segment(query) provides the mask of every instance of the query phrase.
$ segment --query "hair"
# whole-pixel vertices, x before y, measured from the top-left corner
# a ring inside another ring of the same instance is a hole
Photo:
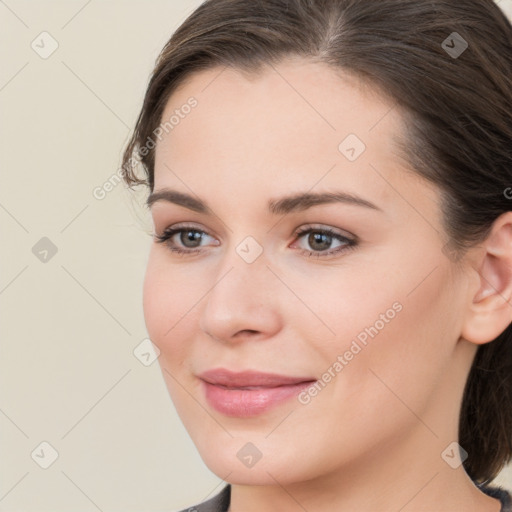
[[[512,25],[492,0],[378,0],[206,0],[174,32],[157,59],[133,133],[125,148],[122,160],[123,179],[130,186],[145,184],[152,192],[154,185],[154,137],[170,95],[194,73],[220,66],[228,66],[241,71],[257,73],[265,64],[277,63],[288,57],[299,56],[359,77],[389,98],[402,111],[406,136],[401,148],[412,170],[439,187],[445,232],[451,255],[459,254],[487,237],[494,221],[502,214],[512,209],[507,189],[512,183]],[[512,458],[512,323],[496,339],[478,347],[464,390],[459,419],[459,443],[469,453],[463,468],[477,484],[488,484]],[[457,32],[469,46],[461,55],[449,55],[448,48],[454,46],[453,32]]]

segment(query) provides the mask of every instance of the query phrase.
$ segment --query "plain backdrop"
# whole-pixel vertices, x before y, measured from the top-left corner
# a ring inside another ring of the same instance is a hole
[[[142,312],[142,284],[150,238],[150,219],[140,205],[144,191],[134,195],[121,185],[106,185],[119,170],[121,152],[138,115],[148,78],[158,53],[174,31],[201,0],[62,0],[36,1],[0,0],[0,166],[2,174],[0,197],[1,246],[0,263],[1,338],[0,371],[0,512],[170,511],[192,505],[219,491],[224,483],[205,467],[174,410],[157,363],[146,365],[140,355],[147,337]],[[501,474],[497,482],[512,490],[512,470]],[[512,0],[501,0],[500,5],[512,16]],[[93,192],[100,187],[109,191],[101,199]]]

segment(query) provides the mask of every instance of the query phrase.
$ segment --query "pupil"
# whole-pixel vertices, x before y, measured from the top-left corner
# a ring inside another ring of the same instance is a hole
[[[308,242],[313,249],[319,250],[323,250],[328,249],[332,241],[332,236],[320,233],[311,233]]]
[[[180,236],[182,242],[184,246],[189,247],[196,247],[195,242],[199,242],[200,244],[201,237],[201,233],[197,231],[191,231],[183,231]]]

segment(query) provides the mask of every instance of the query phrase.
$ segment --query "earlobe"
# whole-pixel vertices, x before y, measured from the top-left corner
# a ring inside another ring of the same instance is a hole
[[[494,222],[490,233],[486,240],[479,247],[481,251],[477,265],[474,270],[478,275],[480,285],[476,293],[472,290],[469,299],[468,310],[461,335],[465,339],[476,344],[484,344],[493,340],[503,332],[512,321],[512,211],[503,214]]]

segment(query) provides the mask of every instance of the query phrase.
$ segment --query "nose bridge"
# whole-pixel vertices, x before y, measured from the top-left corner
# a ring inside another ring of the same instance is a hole
[[[263,252],[263,248],[253,237],[245,237],[252,240],[244,240],[229,250],[229,254],[224,256],[214,283],[210,292],[208,302],[220,302],[219,306],[226,305],[233,303],[245,308],[267,302],[269,281],[272,275],[267,266],[266,258]]]
[[[264,284],[271,274],[267,268],[268,258],[268,252],[264,250],[263,243],[260,243],[255,237],[248,235],[244,237],[237,237],[234,235],[233,240],[239,239],[240,241],[236,243],[230,243],[228,248],[222,256],[222,262],[219,268],[218,277],[225,276],[233,281],[231,284],[236,285],[238,280],[240,285],[251,283],[253,287],[258,285],[258,283]]]
[[[201,329],[219,339],[228,339],[240,330],[265,331],[274,328],[277,320],[275,286],[271,285],[275,277],[267,267],[267,262],[262,245],[252,237],[246,237],[237,245],[229,249],[229,253],[224,255],[209,292],[207,294],[201,315]]]

